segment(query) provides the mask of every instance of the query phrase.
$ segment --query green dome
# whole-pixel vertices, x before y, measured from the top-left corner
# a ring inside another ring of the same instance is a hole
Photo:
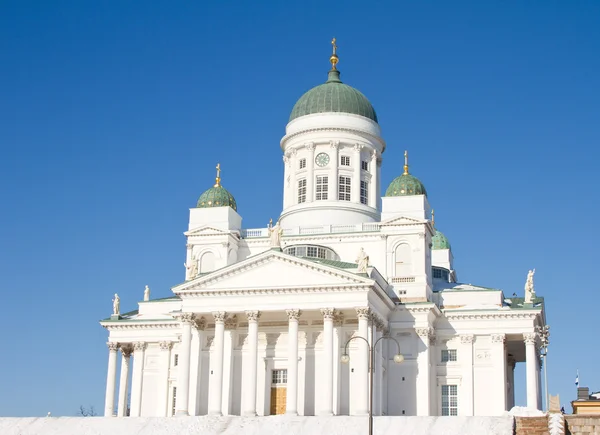
[[[366,97],[359,91],[341,82],[340,77],[340,71],[333,69],[328,72],[328,80],[323,84],[315,87],[308,91],[298,100],[294,106],[290,116],[289,121],[310,114],[335,112],[342,113],[356,114],[378,122],[376,113],[373,107]]]
[[[437,230],[434,231],[436,231],[433,237],[432,238],[432,249],[435,250],[447,249],[451,249],[449,241],[443,233]]]
[[[228,191],[217,182],[217,184],[204,192],[199,198],[197,204],[197,208],[201,208],[218,207],[228,206],[237,212],[237,207],[235,199]]]
[[[387,197],[396,196],[427,195],[426,189],[419,179],[407,173],[405,173],[400,176],[396,178],[391,182],[386,191],[385,196]]]

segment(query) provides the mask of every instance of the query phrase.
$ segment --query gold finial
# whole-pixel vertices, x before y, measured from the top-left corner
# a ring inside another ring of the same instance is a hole
[[[214,187],[219,187],[221,186],[220,183],[221,180],[220,175],[221,170],[220,165],[220,163],[218,163],[216,167],[217,173],[217,174]]]
[[[408,153],[406,150],[404,153],[404,175],[408,175],[409,174],[408,169]]]
[[[431,211],[431,222],[433,227],[435,227],[435,213],[433,208]]]
[[[339,61],[339,59],[337,55],[337,50],[338,46],[336,44],[336,38],[333,38],[331,42],[333,50],[333,53],[331,57],[330,56],[330,61],[332,65],[332,70],[336,70],[336,66]]]

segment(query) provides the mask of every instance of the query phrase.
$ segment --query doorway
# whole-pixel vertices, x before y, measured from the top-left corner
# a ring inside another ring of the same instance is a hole
[[[287,384],[287,369],[272,370],[271,394],[270,401],[270,415],[278,415],[285,414],[286,410]]]

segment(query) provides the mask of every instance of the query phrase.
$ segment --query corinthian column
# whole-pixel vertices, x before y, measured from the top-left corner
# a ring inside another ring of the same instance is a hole
[[[257,378],[258,348],[258,321],[261,315],[260,311],[247,311],[246,314],[248,322],[248,361],[246,375],[246,385],[244,397],[244,406],[243,415],[248,416],[256,416]]]
[[[194,313],[183,313],[180,318],[182,329],[181,348],[179,356],[179,364],[177,376],[176,416],[185,416],[189,415],[188,411],[189,397],[189,387],[191,340],[191,328],[195,318]]]
[[[366,340],[356,340],[358,351],[358,358],[354,365],[357,369],[356,372],[357,386],[356,390],[357,392],[355,402],[356,406],[355,414],[360,415],[368,414],[369,410],[369,361],[368,330],[369,328],[368,323],[370,316],[370,310],[367,306],[363,308],[356,308],[358,319],[358,335]]]
[[[144,357],[146,347],[146,343],[142,342],[136,342],[134,345],[134,365],[132,381],[132,387],[130,416],[135,417],[139,417],[141,414],[142,390],[143,386],[143,379]]]
[[[118,417],[124,417],[128,415],[127,411],[128,405],[127,400],[129,391],[129,378],[130,360],[130,356],[133,350],[132,346],[130,344],[121,345],[121,351],[122,357],[119,387],[118,403],[117,412]]]
[[[289,319],[288,330],[288,363],[286,403],[286,414],[297,415],[298,383],[298,321],[301,314],[301,310],[295,309],[286,310]]]
[[[225,312],[214,312],[213,315],[215,322],[215,334],[213,342],[213,360],[211,363],[211,375],[212,379],[211,388],[209,388],[208,409],[208,413],[212,415],[222,415],[223,379],[223,367],[224,345],[224,335],[225,327],[224,323],[227,313]],[[214,369],[213,366],[213,362],[214,360]]]
[[[525,343],[526,353],[526,375],[527,395],[526,393],[527,401],[527,407],[533,409],[538,409],[537,398],[537,362],[536,347],[537,333],[528,333],[522,335]]]
[[[325,379],[324,386],[324,398],[323,396],[324,405],[321,414],[326,415],[333,415],[333,391],[334,387],[333,356],[333,323],[335,312],[333,308],[320,309],[323,316],[323,344],[324,366],[323,370]]]
[[[116,374],[118,343],[114,342],[108,342],[107,344],[109,351],[109,355],[107,379],[106,389],[105,404],[105,411],[104,415],[108,417],[113,417],[116,383]]]

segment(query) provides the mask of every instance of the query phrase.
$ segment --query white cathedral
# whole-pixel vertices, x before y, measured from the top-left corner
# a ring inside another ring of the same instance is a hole
[[[119,299],[115,294],[113,315],[100,323],[109,332],[105,416],[245,415],[367,415],[370,405],[373,415],[420,416],[498,416],[515,405],[514,369],[517,362],[525,362],[527,407],[541,409],[540,357],[538,327],[545,325],[544,300],[535,296],[531,271],[524,298],[506,297],[502,290],[458,282],[449,241],[436,227],[424,185],[410,173],[406,153],[403,173],[392,181],[381,198],[381,161],[386,147],[374,108],[361,92],[341,82],[335,44],[327,81],[305,93],[295,104],[281,142],[284,168],[283,209],[277,223],[258,229],[243,228],[234,197],[222,186],[219,165],[215,185],[202,194],[190,214],[186,248],[185,281],[172,287],[173,297],[151,300],[148,287],[136,310],[120,314]]]

